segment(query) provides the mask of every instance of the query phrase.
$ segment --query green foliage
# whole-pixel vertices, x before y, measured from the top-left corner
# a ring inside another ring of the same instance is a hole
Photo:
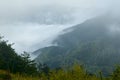
[[[111,71],[112,73],[115,64],[120,64],[120,38],[118,33],[116,33],[109,31],[108,25],[115,22],[111,17],[101,16],[102,17],[98,17],[88,20],[81,24],[79,24],[69,29],[68,28],[68,32],[60,36],[53,42],[59,46],[50,46],[36,51],[33,53],[40,53],[40,55],[36,58],[36,62],[42,62],[48,64],[48,66],[52,68],[61,67],[71,66],[74,62],[78,62],[80,64],[84,64],[90,71],[95,73],[98,70],[102,70],[100,71],[104,72],[104,75],[108,75]],[[119,19],[116,23],[119,25]],[[106,19],[106,23],[105,21]]]
[[[111,40],[106,40],[102,39],[104,40],[98,40],[91,42],[85,43],[81,43],[76,46],[76,47],[69,51],[64,53],[63,49],[59,49],[54,47],[51,47],[42,52],[38,58],[36,58],[36,62],[39,62],[40,61],[47,64],[50,68],[63,67],[71,66],[72,65],[76,62],[82,65],[85,65],[85,68],[91,72],[95,73],[96,71],[101,70],[105,76],[109,74],[113,71],[114,65],[119,64],[120,64],[119,59],[120,61],[120,58],[117,56],[120,56],[120,52],[119,47],[118,49],[115,45],[118,43],[113,44]],[[54,51],[55,49],[55,53]],[[58,50],[58,54],[57,52]]]
[[[112,80],[120,80],[120,66],[117,66],[112,75]]]
[[[36,64],[37,63],[33,62],[35,61],[30,59],[30,55],[28,53],[24,52],[25,53],[21,55],[23,62],[24,68],[23,69],[25,73],[29,72],[27,73],[30,74],[37,72],[36,69],[37,71]]]
[[[0,80],[2,79],[3,80],[11,80],[11,75],[7,74],[0,74]]]
[[[37,70],[35,62],[32,60],[30,60],[30,57],[28,53],[24,52],[25,53],[21,55],[21,56],[17,54],[13,48],[11,46],[13,45],[11,44],[6,43],[9,41],[5,41],[1,39],[1,36],[0,38],[0,69],[9,71],[13,73],[18,73],[16,72],[20,73],[29,74],[33,74],[37,72]]]
[[[0,70],[0,80],[12,80],[12,77],[10,73],[5,71]]]
[[[73,68],[72,68],[68,70],[66,70],[60,69],[56,71],[57,70],[52,70],[49,74],[49,76],[45,76],[48,78],[46,79],[43,80],[49,80],[47,79],[52,80],[99,80],[99,78],[98,78],[94,75],[90,76],[92,75],[87,74],[85,70],[80,66],[78,65],[74,65]]]
[[[42,74],[43,73],[46,75],[50,74],[49,73],[50,69],[46,64],[42,64],[41,63],[37,64],[37,66],[38,72]]]
[[[48,75],[44,74],[46,73],[41,73],[40,76],[32,76],[28,75],[30,76],[27,75],[27,76],[23,74],[22,75],[18,74],[10,74],[10,73],[8,74],[7,72],[3,71],[0,70],[0,80],[120,80],[120,67],[118,66],[114,71],[111,76],[109,76],[103,77],[101,72],[99,72],[99,76],[97,76],[93,74],[91,74],[87,72],[86,71],[82,66],[78,65],[75,64],[72,68],[69,68],[69,70],[59,69],[55,70],[57,69],[51,69],[48,73]]]

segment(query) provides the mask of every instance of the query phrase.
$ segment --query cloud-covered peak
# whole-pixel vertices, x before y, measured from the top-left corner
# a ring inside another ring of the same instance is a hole
[[[0,34],[4,36],[10,41],[15,43],[15,46],[14,46],[19,52],[24,50],[28,50],[32,51],[42,46],[48,45],[48,43],[50,44],[52,40],[58,36],[61,32],[63,30],[69,27],[68,26],[68,25],[80,23],[88,19],[98,15],[102,14],[106,12],[110,13],[114,13],[114,15],[119,14],[119,5],[118,5],[120,1],[118,0],[115,1],[111,0],[0,0]]]

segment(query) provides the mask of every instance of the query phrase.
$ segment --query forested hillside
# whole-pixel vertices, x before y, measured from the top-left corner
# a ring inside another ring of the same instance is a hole
[[[41,64],[40,62],[37,66],[33,60],[30,60],[29,54],[25,52],[23,53],[25,54],[19,55],[15,52],[15,51],[12,47],[11,48],[12,44],[8,44],[8,41],[3,40],[1,36],[0,38],[0,80],[119,80],[120,78],[120,68],[119,66],[117,67],[116,68],[113,72],[111,72],[109,76],[105,77],[104,77],[102,72],[100,71],[96,72],[96,74],[93,74],[87,71],[84,67],[85,66],[83,66],[76,64],[70,66],[65,69],[58,67],[60,68],[53,69],[49,68],[46,64]]]
[[[59,46],[52,46],[48,47],[38,50],[33,54],[37,53],[41,54],[36,58],[36,62],[42,62],[48,64],[48,66],[52,68],[61,67],[65,67],[75,64],[73,63],[77,63],[85,66],[88,70],[89,71],[94,73],[95,72],[98,70],[102,70],[102,73],[103,71],[105,75],[108,75],[111,71],[112,73],[113,68],[116,64],[120,64],[120,44],[120,40],[119,33],[120,35],[119,26],[120,26],[119,21],[120,21],[119,18],[115,17],[113,17],[110,15],[103,15],[92,19],[90,19],[81,24],[79,24],[67,30],[68,32],[70,29],[70,32],[64,34],[59,36],[53,43],[57,44]]]
[[[31,74],[37,71],[36,67],[35,66],[35,62],[31,60],[30,61],[30,57],[28,53],[24,52],[24,53],[20,55],[19,56],[11,46],[13,45],[11,44],[6,43],[9,41],[2,40],[2,37],[0,37],[0,69],[10,71],[10,72],[15,73],[19,72],[20,73]]]

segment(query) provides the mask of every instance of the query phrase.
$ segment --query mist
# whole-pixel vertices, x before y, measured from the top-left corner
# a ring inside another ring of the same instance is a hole
[[[101,15],[105,13],[110,13],[115,15],[119,15],[119,5],[120,1],[118,0],[115,1],[111,0],[60,0],[62,1],[58,0],[31,0],[27,1],[23,0],[0,0],[0,34],[6,37],[3,39],[7,40],[6,39],[10,41],[10,43],[15,43],[14,47],[18,53],[22,53],[20,52],[25,51],[31,52],[40,48],[48,46],[53,45],[52,42],[57,36],[61,34],[63,30],[73,26],[71,25],[74,25],[79,24],[90,18]]]

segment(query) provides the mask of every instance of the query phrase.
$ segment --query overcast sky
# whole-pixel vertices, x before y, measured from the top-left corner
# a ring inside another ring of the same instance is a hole
[[[58,21],[58,24],[54,24],[49,25],[45,23],[44,24],[39,22],[41,22],[41,17],[44,18],[43,16],[47,16],[48,20],[47,18],[48,21],[52,20],[50,19],[52,15],[54,18],[54,15],[59,16],[60,16],[60,19],[65,19],[65,21],[71,22],[69,23],[74,22],[71,24],[78,22],[76,23],[80,23],[87,19],[98,15],[103,14],[107,12],[112,11],[114,10],[119,12],[119,6],[118,6],[120,1],[118,0],[0,0],[0,34],[6,37],[4,38],[7,39],[11,42],[13,42],[15,43],[14,47],[16,50],[19,53],[25,50],[26,51],[33,51],[41,47],[48,46],[50,45],[51,41],[57,37],[61,31],[69,27],[70,24],[60,24]],[[49,17],[49,11],[51,14]],[[67,19],[65,18],[64,17],[67,17]],[[56,20],[54,21],[57,23]],[[62,15],[63,17],[61,17]],[[70,19],[72,20],[69,20]]]

